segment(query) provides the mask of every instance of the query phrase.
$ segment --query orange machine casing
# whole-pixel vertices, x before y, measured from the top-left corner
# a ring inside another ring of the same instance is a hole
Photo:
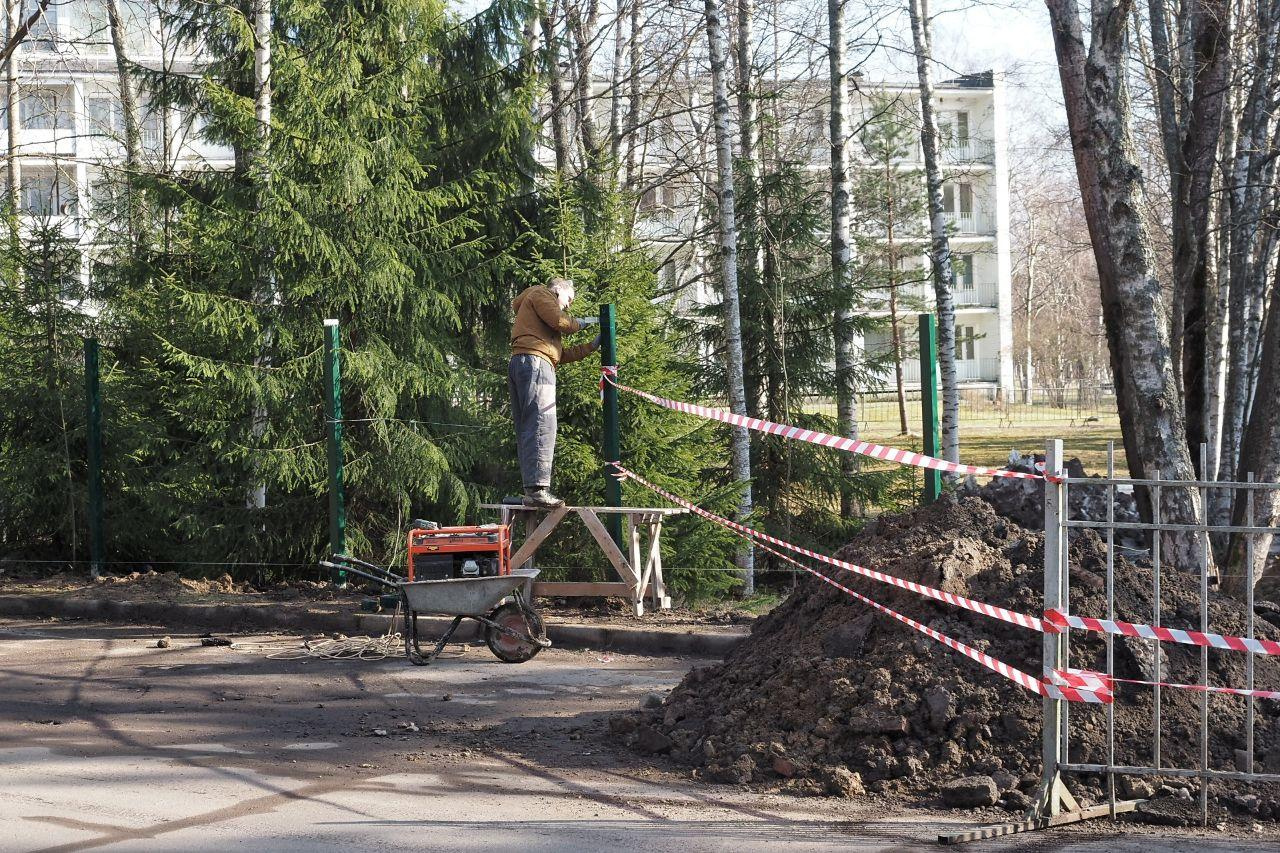
[[[469,571],[473,563],[480,575],[510,575],[510,528],[506,525],[474,526],[443,527],[436,529],[413,528],[409,531],[407,553],[407,578],[412,583],[416,576],[432,575],[416,579],[444,579],[448,577],[474,576],[476,572]]]

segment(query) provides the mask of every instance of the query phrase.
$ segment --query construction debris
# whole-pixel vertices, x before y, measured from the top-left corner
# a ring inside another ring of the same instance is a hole
[[[723,663],[693,670],[659,707],[631,712],[636,724],[613,724],[615,734],[647,753],[665,752],[709,781],[780,786],[801,793],[831,792],[833,774],[852,773],[872,791],[940,796],[945,803],[1022,807],[1039,779],[1041,698],[812,577],[804,577],[790,598],[756,623],[751,634]],[[999,515],[984,498],[951,498],[903,515],[882,517],[837,554],[839,558],[977,600],[1036,615],[1042,611],[1043,535]],[[1041,672],[1043,635],[820,565],[846,585],[934,629],[1031,673]],[[1071,541],[1072,613],[1105,618],[1106,544],[1086,529]],[[1152,690],[1120,684],[1115,709],[1117,763],[1151,762]],[[1198,767],[1199,694],[1167,688],[1163,700],[1163,760],[1169,766]],[[1233,770],[1243,742],[1244,698],[1214,695],[1210,700],[1211,767]],[[1115,564],[1116,616],[1146,623],[1152,618],[1150,570],[1117,557]],[[1102,705],[1071,705],[1071,760],[1086,763],[1106,762],[1106,713]],[[1164,624],[1194,627],[1199,611],[1198,579],[1165,568],[1161,612]],[[1273,702],[1259,701],[1256,768],[1280,759],[1280,725]],[[1200,681],[1200,649],[1166,645],[1161,650],[1163,679],[1188,683]],[[1152,642],[1115,642],[1116,676],[1142,678],[1150,669]],[[1209,650],[1211,684],[1245,685],[1243,654]],[[1101,636],[1072,632],[1072,666],[1105,670],[1105,645]],[[1211,630],[1240,635],[1247,629],[1241,607],[1228,600],[1210,605]],[[1079,799],[1095,803],[1104,797],[1102,777],[1091,775],[1068,779]],[[1257,686],[1280,687],[1280,660],[1255,657]],[[1260,814],[1280,812],[1275,790],[1266,792]],[[1280,639],[1280,629],[1258,619],[1257,636]]]

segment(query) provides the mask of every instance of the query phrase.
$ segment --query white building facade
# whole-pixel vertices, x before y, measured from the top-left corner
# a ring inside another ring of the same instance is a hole
[[[57,228],[65,238],[81,247],[84,283],[89,283],[94,236],[90,223],[95,199],[103,196],[105,180],[125,165],[124,118],[121,106],[118,69],[102,0],[71,0],[51,3],[14,56],[14,109],[10,109],[10,97],[0,97],[0,124],[7,134],[2,159],[12,158],[17,181],[20,221],[29,229],[38,223]],[[136,85],[142,154],[147,167],[173,172],[205,168],[230,168],[232,152],[199,139],[199,118],[153,107]],[[128,0],[118,3],[125,23],[125,50],[131,63],[173,74],[191,73],[198,58],[163,33],[154,5]],[[36,6],[29,0],[21,14],[29,16]],[[7,187],[8,163],[0,177]],[[10,83],[5,73],[3,83],[7,96]]]

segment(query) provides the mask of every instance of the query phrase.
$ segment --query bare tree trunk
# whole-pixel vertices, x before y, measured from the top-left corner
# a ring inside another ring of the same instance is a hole
[[[571,33],[576,74],[573,98],[587,171],[593,180],[599,181],[603,148],[600,141],[600,133],[594,110],[595,97],[591,66],[595,41],[598,33],[598,21],[599,5],[598,0],[566,0],[566,20]],[[584,21],[579,2],[587,2],[587,14]]]
[[[829,122],[831,217],[831,255],[832,285],[838,304],[834,328],[836,367],[837,428],[840,435],[856,439],[858,434],[856,390],[854,386],[855,361],[854,296],[851,278],[850,182],[847,145],[848,95],[846,72],[845,0],[828,0],[828,53],[830,97]],[[858,512],[851,483],[858,468],[853,454],[844,454],[841,458],[842,475],[840,507],[842,519],[850,519]]]
[[[270,159],[272,104],[272,47],[273,19],[272,0],[254,0],[252,8],[254,33],[254,67],[255,117],[258,139],[252,158],[251,174],[256,186],[258,211],[266,207],[270,191]],[[259,249],[255,286],[255,300],[267,315],[263,327],[257,364],[264,367],[271,364],[270,351],[274,341],[274,332],[270,315],[273,311],[276,297],[270,240],[263,240]],[[268,427],[268,413],[264,404],[259,399],[254,405],[252,430],[255,446],[262,441]],[[266,507],[266,483],[258,479],[251,489],[248,506],[260,509]]]
[[[570,159],[570,149],[567,130],[565,126],[564,113],[567,98],[564,89],[561,65],[561,40],[556,29],[559,16],[559,0],[553,0],[550,12],[543,10],[541,20],[547,51],[547,67],[553,144],[557,172],[563,175],[568,172]]]
[[[124,187],[126,222],[130,241],[137,242],[141,236],[140,208],[131,182],[138,172],[141,161],[141,137],[137,98],[129,68],[125,24],[121,16],[118,0],[105,0],[112,46],[115,60],[120,103],[124,128],[127,178]]]
[[[1131,0],[1093,0],[1091,40],[1086,54],[1076,0],[1046,0],[1051,19],[1072,145],[1086,218],[1097,262],[1106,329],[1129,468],[1136,479],[1158,472],[1167,480],[1191,480],[1193,475],[1181,405],[1168,342],[1169,330],[1159,282],[1153,275],[1153,257],[1143,212],[1141,172],[1136,163],[1129,134],[1129,106],[1125,81],[1128,55],[1126,26]],[[1195,524],[1201,519],[1197,490],[1170,486],[1162,491],[1162,519],[1169,522]],[[1195,535],[1170,535],[1167,553],[1173,565],[1190,569],[1198,564],[1198,544]]]
[[[1226,192],[1229,205],[1229,276],[1227,300],[1227,360],[1218,469],[1223,480],[1238,477],[1242,437],[1249,414],[1249,402],[1252,396],[1252,370],[1258,343],[1259,311],[1270,255],[1259,250],[1261,225],[1266,204],[1267,163],[1270,159],[1269,111],[1276,92],[1275,54],[1280,45],[1280,0],[1259,0],[1254,6],[1254,36],[1257,40],[1250,82],[1237,125],[1235,151]],[[1214,495],[1213,519],[1222,522],[1232,515],[1230,492],[1222,489]]]
[[[956,344],[954,286],[955,281],[943,202],[943,177],[940,165],[938,130],[933,108],[932,61],[928,12],[926,0],[908,0],[921,104],[921,140],[924,160],[930,222],[932,264],[937,316],[939,366],[943,397],[941,425],[943,458],[955,462],[959,462],[959,400],[956,361]]]
[[[1259,361],[1257,399],[1269,402],[1254,406],[1244,437],[1239,468],[1241,480],[1252,472],[1259,482],[1280,483],[1280,407],[1274,403],[1280,399],[1280,310],[1276,309],[1280,295],[1280,276],[1273,283],[1271,298],[1272,309],[1266,321],[1266,332]],[[1274,534],[1266,533],[1255,537],[1251,564],[1246,549],[1247,534],[1233,536],[1228,567],[1222,580],[1222,591],[1241,597],[1261,578],[1270,552]],[[1267,489],[1244,493],[1235,501],[1233,524],[1240,526],[1247,521],[1248,502],[1253,501],[1253,526],[1273,527],[1280,523],[1280,489]]]
[[[626,33],[624,25],[625,4],[617,2],[614,11],[614,46],[613,65],[611,70],[610,115],[610,162],[615,184],[617,180],[617,168],[620,163],[623,137],[623,70],[626,53]]]
[[[1027,270],[1027,285],[1025,291],[1024,309],[1025,335],[1025,390],[1024,401],[1026,405],[1034,405],[1034,392],[1033,336],[1032,325],[1034,313],[1033,301],[1035,292],[1034,288],[1036,271],[1036,249],[1032,246],[1028,251],[1026,262]]]
[[[738,293],[738,232],[736,220],[731,119],[728,94],[725,39],[718,0],[704,0],[706,27],[710,59],[718,177],[719,239],[726,330],[728,387],[731,411],[740,415],[746,414],[741,318]],[[745,428],[733,428],[732,463],[735,478],[741,489],[737,518],[744,522],[751,513],[752,501],[749,434]],[[738,552],[737,561],[743,582],[743,595],[754,593],[754,561],[750,544]]]
[[[18,136],[20,99],[16,50],[10,50],[4,62],[5,71],[6,125],[7,144],[6,149],[6,192],[10,209],[16,213],[19,202]],[[7,0],[5,5],[6,13],[5,44],[13,44],[18,26],[18,17],[21,0]]]
[[[886,196],[886,240],[891,343],[894,361],[896,394],[900,421],[900,434],[905,436],[909,433],[903,360],[904,354],[897,310],[898,268],[899,258],[896,242],[896,204],[893,165],[887,158],[885,162]]]
[[[630,191],[634,191],[640,180],[638,169],[638,155],[639,146],[637,136],[639,131],[642,95],[640,78],[641,60],[641,42],[642,32],[640,10],[641,0],[631,0],[630,7],[629,59],[628,66],[628,108],[626,122],[626,145],[625,186]]]

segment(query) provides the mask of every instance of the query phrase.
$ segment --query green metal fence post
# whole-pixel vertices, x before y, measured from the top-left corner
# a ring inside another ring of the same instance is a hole
[[[87,520],[89,535],[91,576],[95,578],[100,575],[103,565],[104,534],[103,529],[102,446],[102,417],[99,374],[99,342],[94,338],[85,338],[84,343],[84,356],[86,399],[86,434],[88,477],[88,495]]]
[[[932,314],[919,314],[919,324],[920,376],[923,426],[923,454],[936,457],[940,455],[938,413],[937,341],[935,319]],[[924,469],[924,503],[931,503],[941,495],[941,471]]]
[[[325,351],[324,374],[329,492],[329,536],[331,554],[346,554],[345,525],[345,500],[343,478],[342,417],[340,361],[340,329],[338,319],[325,319],[324,324]],[[346,582],[346,572],[339,570],[334,573],[333,582],[343,586]]]
[[[603,450],[606,462],[621,462],[617,388],[605,381],[603,389]],[[617,366],[615,305],[603,303],[600,307],[601,368]],[[608,506],[622,507],[621,482],[613,475],[614,469],[609,465],[606,483],[606,502]],[[607,527],[616,543],[622,548],[622,516],[612,513],[607,519]]]

